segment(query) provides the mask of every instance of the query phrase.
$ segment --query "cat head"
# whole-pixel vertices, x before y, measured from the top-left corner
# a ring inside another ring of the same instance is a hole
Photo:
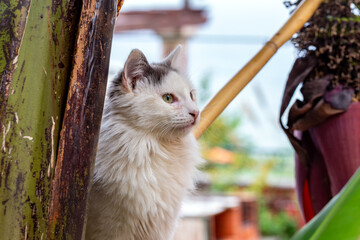
[[[108,97],[111,103],[112,110],[122,117],[123,120],[130,126],[140,131],[144,131],[162,138],[174,138],[187,135],[198,121],[199,117],[199,111],[196,102],[196,92],[186,76],[181,69],[181,63],[180,58],[181,46],[178,46],[173,52],[160,63],[149,64],[145,56],[141,51],[136,49],[131,52],[120,75],[114,80],[109,92]]]

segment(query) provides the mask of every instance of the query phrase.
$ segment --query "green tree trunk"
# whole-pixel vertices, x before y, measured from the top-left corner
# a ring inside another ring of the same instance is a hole
[[[86,206],[86,199],[96,147],[105,90],[113,27],[116,14],[116,0],[97,1],[25,0],[21,1],[9,0],[1,0],[0,5],[0,72],[1,79],[0,95],[0,239],[81,239]],[[87,26],[88,32],[83,31],[77,36],[78,30]],[[57,160],[59,142],[61,147],[58,162]],[[81,59],[75,58],[80,55],[84,54]],[[61,140],[60,132],[63,127]]]

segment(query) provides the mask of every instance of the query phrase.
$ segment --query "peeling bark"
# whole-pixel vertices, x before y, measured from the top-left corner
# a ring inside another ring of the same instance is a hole
[[[0,96],[0,239],[81,239],[84,225],[88,188],[94,163],[105,94],[111,44],[114,24],[117,10],[121,7],[123,1],[111,0],[66,1],[62,0],[5,0],[1,2],[0,15],[0,73],[1,77]]]
[[[117,1],[98,1],[85,1],[81,14],[78,37],[74,57],[74,65],[72,71],[68,97],[59,146],[59,150],[53,183],[50,211],[50,223],[48,231],[48,239],[55,239],[58,234],[64,239],[81,239],[85,220],[88,189],[92,173],[92,169],[95,159],[106,86],[112,37],[117,7]]]
[[[81,2],[54,1],[27,0],[21,1],[5,0],[1,2],[0,17],[0,69],[1,80],[0,89],[0,169],[1,173],[0,182],[0,239],[45,239],[47,230],[51,183],[53,172],[50,164],[52,155],[56,156],[60,129],[72,62],[72,56],[74,47]]]

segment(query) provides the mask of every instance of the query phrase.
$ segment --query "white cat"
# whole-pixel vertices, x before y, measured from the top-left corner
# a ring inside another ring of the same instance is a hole
[[[197,143],[191,131],[193,126],[198,122],[199,111],[196,104],[195,91],[187,78],[179,68],[179,56],[181,49],[179,45],[163,62],[156,64],[149,64],[143,53],[136,49],[131,52],[120,75],[112,82],[108,90],[103,116],[94,173],[93,185],[90,193],[87,219],[86,240],[168,240],[172,238],[178,217],[182,199],[187,192],[193,188],[193,181],[197,166],[202,161],[197,147]]]

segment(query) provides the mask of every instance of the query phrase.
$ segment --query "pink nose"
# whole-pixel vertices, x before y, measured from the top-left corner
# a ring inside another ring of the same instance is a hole
[[[189,113],[194,119],[193,123],[195,123],[198,117],[199,113],[199,111],[197,110],[195,110]]]

